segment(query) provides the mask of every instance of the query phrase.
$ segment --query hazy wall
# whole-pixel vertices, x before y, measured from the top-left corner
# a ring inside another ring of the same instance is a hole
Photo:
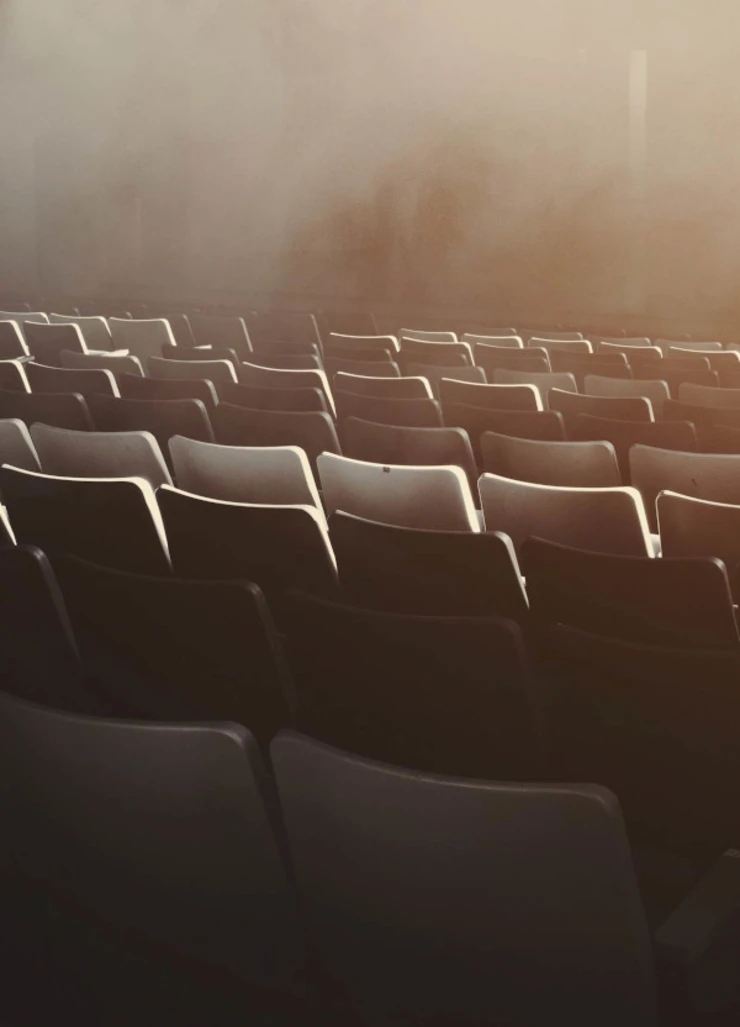
[[[734,316],[740,266],[738,171],[740,167],[740,73],[730,47],[739,20],[734,4],[601,3],[596,0],[522,0],[517,5],[484,0],[134,0],[0,0],[0,284],[52,293],[154,291],[201,297],[245,293],[317,297],[326,305],[363,297],[378,303],[446,304],[543,314],[647,312]],[[648,50],[647,150],[643,191],[634,184],[634,127],[630,122],[630,51]]]

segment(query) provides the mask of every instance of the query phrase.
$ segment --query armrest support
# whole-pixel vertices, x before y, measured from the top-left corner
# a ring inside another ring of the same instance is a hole
[[[736,913],[740,912],[740,850],[727,850],[717,861],[654,935],[654,948],[657,961],[662,964],[687,966],[695,963]]]

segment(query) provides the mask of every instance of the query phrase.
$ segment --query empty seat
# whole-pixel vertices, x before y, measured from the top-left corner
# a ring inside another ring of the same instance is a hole
[[[547,373],[552,369],[546,350],[522,350],[505,348],[484,344],[476,344],[474,352],[475,364],[484,369],[489,382],[493,382],[496,371],[500,369],[510,369],[524,372]]]
[[[717,502],[678,494],[674,491],[665,490],[658,493],[656,505],[658,525],[661,537],[662,550],[665,557],[714,557],[723,561],[727,567],[735,596],[740,598],[740,505]]]
[[[472,489],[476,488],[477,474],[475,458],[466,431],[456,428],[417,428],[373,423],[356,418],[348,418],[341,426],[340,434],[343,454],[353,459],[383,464],[416,465],[454,465],[460,467],[467,475]]]
[[[339,510],[383,523],[416,528],[440,530],[479,531],[479,525],[472,492],[464,472],[456,466],[408,466],[376,464],[325,453],[318,457],[317,464],[325,508],[328,514]]]
[[[38,324],[49,323],[49,319],[46,313],[41,312],[23,311],[0,311],[0,321],[12,321],[16,323],[23,337],[26,342],[26,325],[28,322]]]
[[[240,358],[235,349],[221,347],[187,346],[178,343],[174,346],[163,346],[161,356],[165,359],[188,362],[199,361],[204,362],[227,361],[235,365],[240,362]]]
[[[366,609],[398,613],[443,616],[497,616],[521,622],[527,618],[528,605],[513,547],[507,536],[495,533],[434,531],[385,525],[337,511],[330,517],[330,537],[337,558],[341,591],[347,601]]]
[[[256,582],[265,593],[271,608],[277,615],[284,592],[292,588],[302,588],[314,594],[334,595],[336,591],[336,566],[323,515],[312,505],[254,505],[213,500],[165,486],[158,491],[158,501],[166,529],[175,576],[205,580],[244,580]]]
[[[439,398],[439,384],[444,379],[448,379],[453,381],[485,384],[486,378],[482,368],[471,366],[461,366],[453,367],[407,363],[406,368],[407,375],[424,377],[428,382],[434,398]]]
[[[114,375],[110,371],[102,369],[75,369],[47,366],[32,361],[25,364],[25,371],[33,393],[76,393],[84,396],[99,395],[114,397],[120,396]]]
[[[382,364],[392,363],[398,359],[398,350],[393,348],[390,342],[385,347],[371,346],[366,348],[356,345],[350,345],[332,340],[324,346],[323,359],[333,359],[367,363]]]
[[[176,360],[159,357],[149,357],[146,363],[148,375],[154,378],[166,378],[179,380],[194,379],[204,379],[215,383],[224,382],[237,382],[236,372],[233,364],[226,360],[203,361],[194,361]]]
[[[566,372],[574,375],[581,391],[583,390],[585,376],[591,375],[628,380],[632,378],[633,374],[623,354],[605,354],[593,356],[585,355],[570,355],[566,353],[556,351],[551,354],[551,365],[553,372]],[[614,359],[618,357],[623,359],[621,361]]]
[[[178,488],[194,494],[231,502],[278,505],[311,505],[322,511],[321,503],[311,468],[305,453],[297,447],[248,447],[224,446],[200,442],[177,436],[170,439],[169,447]]]
[[[37,422],[80,431],[93,430],[94,424],[85,398],[78,394],[69,393],[61,394],[34,394],[17,391],[0,391],[0,419],[19,419],[27,425]]]
[[[683,403],[676,400],[667,400],[663,408],[663,416],[665,421],[685,421],[690,422],[697,426],[701,424],[712,425],[718,422],[719,414],[732,411],[722,411],[718,408],[706,407]]]
[[[135,572],[167,575],[170,569],[165,538],[153,491],[148,483],[138,478],[89,479],[53,476],[5,466],[0,468],[0,487],[14,533],[19,543],[37,545],[52,557],[66,552],[111,567]]]
[[[14,822],[13,853],[31,880],[67,897],[67,902],[93,913],[95,921],[123,929],[122,937],[150,939],[158,952],[175,952],[191,966],[210,966],[265,989],[297,987],[302,962],[293,894],[273,830],[274,806],[257,744],[249,732],[236,724],[151,724],[69,715],[0,695],[4,773],[25,816]]]
[[[4,321],[0,320],[0,360],[5,361],[30,356],[30,351],[24,339],[23,335],[17,322],[13,321]]]
[[[215,316],[199,314],[191,314],[188,318],[194,340],[196,345],[207,345],[215,348],[222,347],[232,348],[241,354],[247,354],[251,352],[252,348],[246,322],[241,316]]]
[[[317,388],[325,393],[329,411],[333,413],[334,409],[331,390],[325,372],[318,370],[296,371],[265,368],[245,362],[240,364],[237,368],[237,379],[242,384],[266,388]]]
[[[306,737],[286,732],[276,736],[271,754],[299,888],[318,953],[345,987],[364,1021],[466,1024],[524,1024],[566,1023],[573,1027],[651,1026],[657,1022],[649,934],[620,809],[614,794],[594,785],[517,784],[424,775],[343,752]],[[448,743],[455,732],[441,728],[441,737]]]
[[[602,488],[622,485],[622,480],[614,448],[608,441],[578,442],[550,442],[510,437],[499,433],[485,432],[481,438],[482,469],[512,479],[548,485]]]
[[[557,441],[565,441],[565,425],[562,417],[559,413],[552,411],[489,410],[460,404],[448,404],[445,413],[445,422],[448,427],[459,427],[465,430],[470,438],[476,460],[480,463],[480,438],[485,431],[494,431],[512,436]]]
[[[271,369],[286,370],[320,370],[322,366],[320,358],[314,354],[288,355],[262,351],[249,354],[249,360],[252,365]]]
[[[160,720],[235,721],[247,727],[264,744],[288,719],[288,679],[265,599],[258,587],[248,582],[203,582],[141,576],[103,568],[72,557],[58,557],[54,563],[87,673],[92,675],[110,713],[120,716]]]
[[[628,337],[608,338],[604,337],[596,340],[598,343],[598,351],[608,352],[611,350],[620,350],[637,348],[655,349],[650,339],[646,337]]]
[[[720,384],[717,373],[710,370],[697,369],[675,370],[667,366],[667,361],[659,364],[655,364],[653,369],[646,365],[635,371],[635,376],[643,380],[658,379],[664,381],[668,386],[672,397],[677,397],[683,384],[690,384],[707,387],[716,387]]]
[[[371,350],[376,350],[381,353],[398,353],[400,349],[398,338],[393,335],[351,335],[332,332],[326,341],[325,351],[327,354],[333,350],[340,349],[347,352],[354,350],[362,351]]]
[[[458,340],[457,334],[452,331],[422,331],[410,329],[401,329],[398,333],[398,337],[409,342],[423,342],[442,344],[456,344]]]
[[[699,424],[696,429],[698,441],[698,451],[706,453],[740,453],[740,428],[720,425],[709,425]]]
[[[213,415],[214,438],[219,444],[250,447],[265,446],[297,446],[305,451],[313,468],[319,454],[326,451],[334,453],[341,452],[339,441],[333,419],[327,412],[291,412],[248,409],[223,402],[219,404]]]
[[[20,361],[14,360],[0,360],[0,390],[9,391],[30,392],[31,390],[25,370],[25,364]]]
[[[173,400],[196,399],[202,402],[209,413],[217,406],[218,398],[215,386],[209,381],[196,379],[182,380],[147,378],[124,373],[118,380],[119,389],[123,398],[137,400]]]
[[[542,769],[537,714],[518,625],[491,617],[429,617],[366,610],[292,592],[286,602],[285,630],[288,654],[296,685],[298,711],[294,723],[314,735],[367,756],[387,759],[417,769],[485,776],[531,775]]]
[[[52,324],[74,324],[79,328],[87,348],[93,350],[103,351],[112,349],[112,340],[111,333],[105,318],[101,316],[80,316],[51,313],[48,318]]]
[[[362,376],[338,372],[333,377],[334,390],[357,395],[391,399],[415,399],[432,398],[432,392],[428,382],[424,377],[405,377],[401,378],[391,377]]]
[[[532,616],[541,626],[565,624],[602,635],[639,643],[711,649],[740,649],[740,644],[726,569],[718,559],[659,559],[589,552],[533,538],[524,542],[521,551],[522,568],[525,575]]]
[[[256,410],[267,410],[293,412],[328,411],[326,396],[324,392],[315,388],[290,388],[282,389],[251,386],[229,381],[218,385],[219,401]]]
[[[723,347],[722,343],[718,341],[675,341],[664,339],[655,339],[655,345],[661,348],[666,355],[674,351],[684,351],[704,353],[706,352],[721,351]]]
[[[400,341],[401,348],[400,359],[402,363],[430,363],[434,365],[473,365],[472,350],[468,343],[456,342],[441,342],[421,341],[402,337]]]
[[[97,430],[107,432],[145,431],[151,433],[157,441],[163,454],[167,457],[169,439],[176,434],[206,442],[214,442],[214,435],[206,408],[202,402],[194,399],[174,400],[145,400],[117,399],[96,396],[90,398],[90,408]]]
[[[335,398],[338,419],[342,421],[350,417],[354,417],[377,423],[413,427],[442,427],[442,416],[439,404],[431,398],[405,399],[392,399],[349,393],[337,390]]]
[[[591,551],[636,556],[653,556],[653,551],[645,509],[638,491],[631,487],[599,488],[569,488],[515,481],[493,474],[483,474],[478,482],[486,530],[504,532],[510,535],[518,549],[527,537],[535,537]]]
[[[567,373],[555,373],[551,372],[543,373],[519,371],[506,368],[499,368],[493,374],[493,383],[501,385],[529,384],[538,387],[545,408],[548,409],[548,398],[551,390],[563,391],[577,393],[577,385],[574,375]]]
[[[660,491],[667,490],[690,496],[722,503],[740,504],[740,455],[709,454],[671,451],[636,444],[630,451],[631,482],[639,489],[649,510],[654,511],[655,499]]]
[[[506,335],[483,335],[471,333],[466,333],[461,336],[461,341],[466,342],[474,347],[479,343],[492,345],[504,348],[520,349],[524,349],[524,342],[522,338],[514,332]]]
[[[497,410],[523,410],[536,411],[544,409],[538,386],[532,385],[478,384],[445,379],[440,382],[439,391],[443,412],[460,405]]]
[[[344,373],[356,375],[368,375],[374,377],[396,378],[401,377],[400,367],[395,362],[365,361],[359,361],[342,359],[326,356],[324,360],[324,368],[328,378],[333,382],[334,376],[339,373]]]
[[[682,451],[692,451],[697,449],[697,434],[693,424],[686,421],[632,421],[581,414],[576,417],[569,430],[569,437],[574,441],[593,441],[604,440],[609,442],[614,446],[624,482],[630,483],[629,455],[630,448],[636,444]]]
[[[685,383],[680,386],[678,396],[680,402],[693,405],[723,408],[740,408],[740,389],[732,389],[713,387],[707,387],[695,384]]]
[[[731,374],[740,374],[740,353],[734,350],[721,350],[719,351],[702,351],[701,355],[706,359],[711,369],[721,375],[724,373]],[[681,349],[671,348],[670,352],[671,356],[685,357],[690,351]]]
[[[352,310],[354,311],[325,311],[315,315],[315,319],[323,341],[332,334],[371,335],[376,331],[375,319],[371,313]]]
[[[37,453],[30,433],[25,423],[19,419],[8,418],[0,421],[0,465],[7,464],[29,470],[41,471],[41,467]]]
[[[244,313],[244,318],[254,351],[274,349],[277,344],[284,343],[305,344],[309,346],[320,345],[320,336],[314,315],[306,312],[292,311],[261,311]]]
[[[546,341],[578,341],[583,339],[583,335],[579,332],[538,330],[534,329],[522,329],[520,335],[529,343],[530,340],[535,339]]]
[[[78,478],[141,477],[154,488],[171,481],[163,455],[154,437],[149,432],[97,432],[73,431],[37,423],[31,426],[30,433],[41,463],[41,469],[47,474]]]
[[[653,409],[649,400],[643,396],[625,397],[606,397],[586,395],[555,389],[549,393],[550,407],[563,415],[568,430],[569,432],[579,416],[585,414],[602,418],[635,421],[654,421]]]
[[[588,396],[609,397],[645,397],[650,403],[656,419],[661,419],[663,404],[670,396],[668,385],[664,381],[646,380],[625,380],[597,375],[587,375],[584,380],[584,391]]]
[[[129,355],[121,355],[101,353],[85,353],[63,350],[59,355],[60,363],[63,368],[78,369],[101,369],[109,371],[118,379],[119,375],[126,374],[138,376],[143,376],[144,372],[142,365],[137,357]]]
[[[527,347],[533,346],[545,349],[552,358],[553,352],[564,352],[570,354],[576,354],[587,355],[593,353],[593,348],[591,342],[582,338],[576,339],[555,339],[539,338],[534,336],[527,339]]]
[[[40,363],[49,366],[58,366],[60,361],[60,355],[62,351],[73,351],[85,353],[87,349],[80,329],[74,324],[61,324],[33,323],[29,322],[24,325],[24,336],[29,349],[34,359]]]
[[[163,346],[177,344],[168,320],[162,318],[133,320],[125,318],[110,317],[108,320],[114,348],[126,349],[139,358],[143,362],[150,357],[159,357]]]

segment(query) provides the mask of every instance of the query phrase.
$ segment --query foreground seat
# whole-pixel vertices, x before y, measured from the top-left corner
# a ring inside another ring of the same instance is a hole
[[[0,465],[7,464],[29,470],[40,471],[41,467],[38,454],[27,426],[20,419],[2,419],[0,423]]]
[[[486,431],[481,437],[482,470],[516,480],[533,482],[546,485],[581,487],[614,487],[622,484],[621,477],[614,448],[609,442],[550,442],[517,438]]]
[[[154,488],[172,482],[164,458],[155,438],[149,432],[77,432],[37,423],[31,426],[30,432],[44,472],[52,475],[83,478],[139,477],[145,480]]]
[[[736,600],[740,595],[740,505],[726,504],[678,494],[668,489],[658,493],[656,504],[658,526],[660,531],[661,543],[664,556],[680,558],[701,557],[714,557],[723,561],[727,568]]]
[[[316,460],[327,514],[339,510],[384,523],[407,527],[437,530],[478,531],[479,526],[472,493],[464,472],[456,466],[427,467],[376,464],[325,453]]]
[[[34,394],[17,391],[0,391],[0,419],[18,419],[28,425],[38,422],[63,428],[80,431],[93,430],[94,424],[85,398],[78,394]]]
[[[660,491],[669,490],[680,494],[722,503],[740,504],[740,455],[688,453],[665,450],[635,444],[630,451],[631,479],[635,487],[639,489],[649,511],[654,511],[656,497]]]
[[[330,537],[337,558],[341,591],[346,600],[363,608],[396,613],[442,616],[497,616],[519,622],[527,620],[528,605],[513,547],[507,536],[499,534],[417,529],[390,526],[342,512],[335,512],[330,519]]]

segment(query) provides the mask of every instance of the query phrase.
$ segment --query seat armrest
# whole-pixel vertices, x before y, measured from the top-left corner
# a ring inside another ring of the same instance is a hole
[[[740,909],[740,850],[731,849],[725,852],[715,863],[657,931],[654,937],[654,949],[657,961],[663,965],[688,966],[697,961]]]

